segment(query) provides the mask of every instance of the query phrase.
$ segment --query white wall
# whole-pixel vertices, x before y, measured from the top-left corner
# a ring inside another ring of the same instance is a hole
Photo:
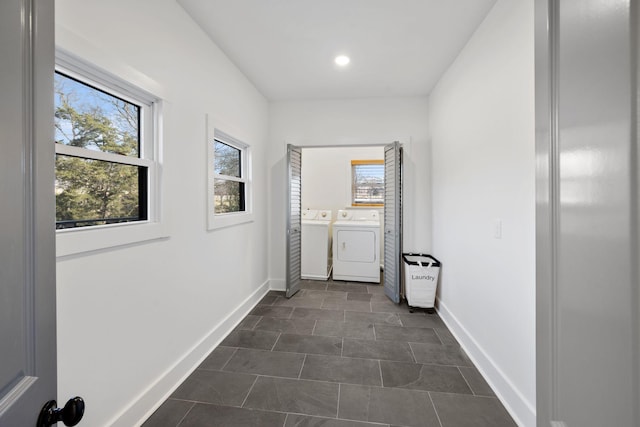
[[[283,288],[285,276],[286,164],[286,143],[305,146],[382,145],[398,140],[405,145],[405,166],[404,209],[405,233],[404,248],[408,250],[427,252],[431,249],[430,186],[428,168],[422,166],[428,161],[427,99],[422,97],[409,98],[378,98],[311,101],[285,101],[271,103],[269,111],[269,141],[270,147],[268,159],[270,195],[270,276],[273,286]]]
[[[57,0],[56,5],[56,35],[58,45],[115,74],[139,84],[164,99],[163,221],[167,224],[168,239],[59,259],[57,265],[59,402],[79,394],[87,400],[87,410],[82,425],[95,426],[112,425],[130,427],[140,421],[211,349],[233,326],[268,287],[267,242],[267,179],[266,162],[268,103],[173,0],[81,0]],[[251,146],[255,160],[253,164],[255,222],[212,232],[206,231],[206,176],[205,113],[210,113],[223,130],[235,136],[239,133]]]
[[[307,148],[302,150],[302,209],[332,209],[334,221],[338,210],[351,208],[352,200],[351,186],[352,178],[352,171],[351,160],[384,160],[384,147],[335,147]],[[378,209],[381,213],[383,209]]]
[[[457,59],[439,82],[429,98],[430,130],[433,158],[433,252],[443,263],[439,301],[440,313],[510,410],[522,426],[535,427],[535,323],[534,76],[534,59],[533,2],[522,0],[499,0]],[[502,239],[493,238],[496,219],[502,220]]]

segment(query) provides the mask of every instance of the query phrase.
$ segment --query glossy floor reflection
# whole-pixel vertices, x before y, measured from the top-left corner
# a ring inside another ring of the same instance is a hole
[[[384,296],[382,286],[344,282],[303,281],[302,290],[289,300],[280,292],[270,291],[247,317],[145,423],[143,427],[273,427],[314,426],[337,427],[511,427],[516,425],[438,316],[419,310],[411,314],[405,304],[395,305]]]

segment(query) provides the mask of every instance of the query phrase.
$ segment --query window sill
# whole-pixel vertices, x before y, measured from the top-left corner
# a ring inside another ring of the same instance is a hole
[[[210,215],[208,227],[208,230],[215,230],[239,225],[247,223],[250,223],[254,221],[254,217],[253,213],[248,213],[235,213],[216,215]]]
[[[56,231],[56,257],[58,258],[88,253],[101,250],[120,247],[169,237],[163,225],[157,222],[151,223],[139,223],[117,224],[81,229],[74,229],[60,230]]]

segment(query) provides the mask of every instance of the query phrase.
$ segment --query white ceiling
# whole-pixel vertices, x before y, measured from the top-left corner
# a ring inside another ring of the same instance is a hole
[[[427,95],[482,21],[496,0],[177,0],[182,6],[226,54],[269,100],[403,96]],[[339,54],[347,54],[352,62],[343,70],[333,64],[333,58]]]

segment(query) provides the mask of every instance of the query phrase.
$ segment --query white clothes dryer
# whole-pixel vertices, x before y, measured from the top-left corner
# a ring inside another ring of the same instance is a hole
[[[333,224],[333,279],[338,280],[380,283],[380,223],[378,210],[339,210],[337,220]]]

